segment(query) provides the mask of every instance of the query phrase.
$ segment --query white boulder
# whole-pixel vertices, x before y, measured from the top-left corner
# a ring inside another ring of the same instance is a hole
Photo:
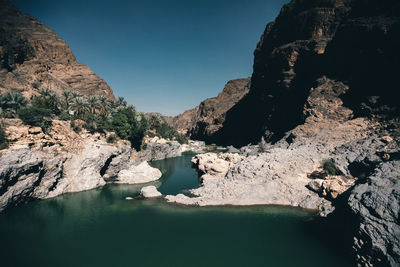
[[[156,168],[151,167],[146,161],[145,161],[137,165],[133,165],[129,168],[124,170],[121,170],[118,174],[117,180],[115,181],[116,183],[125,184],[135,184],[146,183],[150,182],[155,181],[161,178],[162,174],[161,171]]]
[[[159,197],[163,195],[157,190],[157,188],[155,186],[146,186],[141,189],[141,195],[146,198]]]

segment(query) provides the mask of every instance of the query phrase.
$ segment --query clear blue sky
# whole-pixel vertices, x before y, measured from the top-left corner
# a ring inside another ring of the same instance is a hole
[[[206,98],[216,96],[228,80],[252,76],[253,52],[266,24],[277,16],[281,6],[289,0],[205,0],[194,1],[188,0],[143,0],[139,1],[103,0],[11,0],[24,13],[29,13],[54,30],[67,42],[79,62],[87,65],[110,85],[116,96],[123,96],[130,103],[136,106],[138,110],[148,112],[160,112],[167,115],[175,115],[195,106]]]

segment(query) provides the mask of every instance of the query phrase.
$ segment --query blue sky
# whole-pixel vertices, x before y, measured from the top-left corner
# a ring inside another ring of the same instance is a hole
[[[122,96],[139,110],[147,112],[160,112],[167,115],[176,115],[197,105],[206,98],[215,96],[221,91],[228,80],[252,76],[253,52],[266,24],[277,16],[281,7],[288,0],[205,0],[201,1],[153,0],[132,1],[76,0],[61,1],[55,0],[11,0],[24,13],[29,13],[54,30],[67,42],[79,62],[87,65],[110,85],[116,96]]]

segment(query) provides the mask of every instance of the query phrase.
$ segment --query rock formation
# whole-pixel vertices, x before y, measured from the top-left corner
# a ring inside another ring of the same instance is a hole
[[[256,48],[250,90],[239,102],[228,110],[221,127],[211,135],[216,144],[242,146],[250,143],[257,144],[241,148],[241,160],[218,173],[210,167],[216,163],[220,164],[218,156],[214,155],[214,160],[206,164],[211,168],[203,168],[216,179],[210,179],[199,188],[191,191],[195,198],[183,195],[165,196],[168,201],[186,204],[209,205],[234,204],[244,205],[255,204],[279,204],[322,209],[321,213],[325,215],[336,209],[330,216],[346,212],[347,230],[353,230],[352,244],[359,266],[398,266],[400,262],[399,221],[399,184],[398,163],[400,159],[400,108],[397,99],[397,72],[400,68],[400,58],[397,51],[400,46],[400,3],[394,0],[376,1],[348,0],[294,0],[283,7],[275,21],[268,24]],[[318,171],[322,161],[332,159],[344,175],[317,180],[309,174]],[[208,141],[207,137],[200,137]]]
[[[7,0],[0,0],[0,91],[20,91],[25,97],[29,97],[35,94],[41,89],[49,89],[60,93],[65,90],[78,91],[85,95],[106,95],[109,99],[114,99],[113,92],[106,82],[91,71],[90,68],[77,62],[72,52],[68,46],[57,34],[30,15],[21,13]]]
[[[343,0],[312,1],[298,0],[285,5],[276,20],[268,24],[254,53],[254,63],[249,92],[236,104],[224,111],[223,120],[212,121],[216,116],[192,114],[211,114],[201,110],[200,106],[181,115],[183,121],[191,121],[185,125],[177,116],[176,123],[179,127],[187,129],[194,139],[210,141],[223,145],[243,146],[252,143],[258,143],[263,136],[266,141],[277,141],[288,131],[303,123],[307,116],[306,107],[311,88],[315,88],[321,78],[325,77],[337,83],[341,82],[350,89],[341,96],[346,106],[351,108],[356,116],[366,116],[383,119],[389,119],[400,114],[398,104],[392,96],[396,81],[396,70],[400,68],[400,60],[396,49],[400,46],[399,33],[399,3],[392,0],[379,1]],[[193,120],[193,116],[208,118]]]
[[[177,116],[172,119],[172,123],[180,133],[185,134],[196,140],[203,140],[209,143],[215,142],[214,134],[221,128],[226,118],[226,113],[249,92],[250,84],[250,78],[245,79],[239,79],[228,81],[223,90],[217,97],[209,98],[200,103],[200,105]]]
[[[133,157],[138,160],[142,161],[161,160],[167,158],[181,156],[182,150],[181,145],[177,141],[173,141],[161,138],[157,137],[151,138],[144,138],[144,142],[146,149],[134,154]]]
[[[199,153],[203,153],[206,147],[204,141],[200,141],[188,140],[188,144],[182,144],[181,148],[181,152],[190,152]]]
[[[166,141],[161,144],[157,142],[147,141],[148,149],[138,152],[132,149],[129,142],[121,140],[114,144],[107,144],[105,135],[91,134],[83,129],[78,133],[73,130],[69,122],[53,120],[51,130],[47,133],[43,133],[40,127],[34,127],[24,126],[19,119],[3,119],[3,124],[9,140],[9,148],[0,151],[0,211],[27,201],[54,197],[65,193],[82,191],[99,187],[109,183],[123,183],[130,184],[145,183],[157,180],[161,177],[161,173],[158,169],[150,167],[146,161],[154,160],[167,157],[180,155],[181,149],[179,143],[172,141]]]
[[[163,195],[157,190],[158,189],[154,186],[146,186],[141,189],[141,195],[146,198],[148,198],[159,197]]]
[[[114,183],[133,184],[147,183],[150,182],[155,181],[161,178],[162,174],[160,170],[157,169],[152,167],[145,161],[144,161],[137,165],[132,164],[129,168],[121,170],[118,174],[118,176]]]

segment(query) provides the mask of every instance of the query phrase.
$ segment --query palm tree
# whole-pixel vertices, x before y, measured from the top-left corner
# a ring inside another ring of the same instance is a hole
[[[105,115],[109,112],[109,108],[110,108],[109,102],[106,96],[104,95],[100,95],[96,98],[98,98],[98,101],[100,105],[100,111],[101,115]]]
[[[72,106],[75,112],[76,117],[77,116],[81,116],[86,113],[88,109],[88,105],[86,101],[83,97],[77,97],[73,99]]]
[[[43,89],[39,90],[39,93],[42,97],[47,98],[52,92],[52,91],[46,88],[47,89]]]
[[[72,91],[71,96],[72,94],[72,99],[75,99],[79,97],[82,97],[82,94],[78,91]]]
[[[18,92],[8,92],[0,96],[0,103],[1,107],[6,108],[10,108],[15,110],[16,111],[22,106],[26,106],[26,105],[28,102],[24,96],[22,96],[22,94]]]
[[[25,106],[26,106],[28,102],[27,100],[21,93],[17,92],[8,92],[0,96],[0,106],[3,110],[5,114],[6,117],[15,117],[20,107]]]
[[[69,108],[72,96],[72,92],[67,90],[62,92],[63,102],[64,108],[68,110]]]
[[[58,96],[54,91],[50,91],[47,97],[48,105],[50,107],[54,110],[58,109],[58,105],[60,102],[60,100]]]
[[[124,97],[120,97],[122,96],[118,97],[116,104],[118,106],[126,107],[127,106],[127,102],[125,101]]]
[[[95,96],[89,96],[87,100],[90,110],[91,113],[94,114],[96,113],[96,109],[98,106],[98,102],[99,102],[97,97]]]

